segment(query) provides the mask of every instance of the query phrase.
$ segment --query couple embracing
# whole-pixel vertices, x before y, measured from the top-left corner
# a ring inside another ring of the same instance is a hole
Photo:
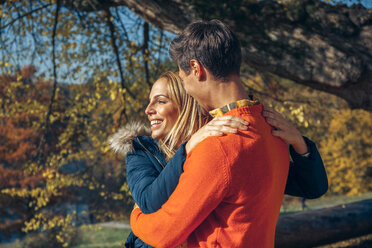
[[[154,84],[149,97],[150,102],[145,111],[151,123],[151,138],[149,130],[140,125],[131,125],[120,130],[110,140],[112,148],[116,151],[126,155],[127,181],[136,206],[131,215],[130,220],[132,231],[126,242],[126,247],[274,247],[275,229],[284,193],[296,196],[311,198],[319,197],[326,192],[328,185],[323,163],[314,143],[301,135],[299,131],[278,113],[274,110],[265,106],[254,96],[245,91],[239,76],[242,57],[239,40],[227,25],[217,20],[193,22],[170,44],[170,55],[180,68],[178,74],[170,72],[163,73]],[[290,154],[293,162],[289,158]]]

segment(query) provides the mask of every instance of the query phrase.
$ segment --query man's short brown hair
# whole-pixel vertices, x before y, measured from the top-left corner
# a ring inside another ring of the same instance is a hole
[[[189,62],[191,59],[195,59],[210,71],[215,78],[220,80],[224,80],[230,75],[235,73],[239,75],[241,63],[241,49],[239,41],[236,36],[227,25],[218,20],[213,20],[209,21],[199,21],[189,24],[181,34],[171,42],[170,51],[170,56],[187,75],[190,73],[190,66]]]

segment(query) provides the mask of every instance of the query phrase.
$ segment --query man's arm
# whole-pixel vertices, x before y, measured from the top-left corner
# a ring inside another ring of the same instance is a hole
[[[218,205],[227,193],[229,184],[231,179],[229,173],[226,169],[226,156],[222,150],[218,138],[211,137],[206,139],[202,142],[190,152],[184,166],[184,173],[181,175],[179,183],[175,190],[166,203],[156,212],[152,214],[144,214],[138,209],[134,209],[131,215],[131,226],[133,233],[147,243],[156,247],[173,247],[183,242],[191,233]]]

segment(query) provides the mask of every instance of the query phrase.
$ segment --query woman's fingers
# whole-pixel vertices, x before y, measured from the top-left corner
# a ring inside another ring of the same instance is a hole
[[[227,133],[236,133],[240,130],[247,130],[248,128],[249,122],[237,116],[224,116],[218,117],[213,118],[210,122],[200,129],[194,134],[192,136],[186,145],[186,153],[188,153],[198,144],[203,140],[208,137],[213,136],[221,136]]]
[[[285,127],[285,123],[282,123],[284,122],[278,120],[278,119],[267,117],[266,119],[267,123],[271,125],[273,127],[277,129],[281,129],[279,130],[285,129],[286,125]]]
[[[217,130],[212,130],[210,131],[209,131],[208,135],[205,137],[214,136],[221,136],[225,133]]]
[[[263,116],[266,118],[271,118],[276,119],[283,120],[284,118],[281,114],[275,111],[263,111]]]
[[[207,130],[213,131],[217,131],[232,133],[236,133],[238,129],[238,127],[225,126],[221,125],[207,125]],[[246,126],[242,126],[241,130],[242,129],[247,127]]]
[[[272,133],[272,135],[282,138],[283,135],[283,131],[279,130],[273,130]]]
[[[249,122],[239,117],[235,116],[223,116],[221,117],[217,117],[215,118],[206,125],[211,126],[218,126],[222,127],[222,126],[226,127],[230,127],[236,129],[246,130],[248,125],[249,125]]]
[[[225,116],[216,117],[212,120],[227,122],[225,123],[232,123],[237,122],[247,125],[249,124],[246,120],[240,117],[232,115],[229,115]]]
[[[292,124],[279,113],[272,108],[264,106],[263,115],[268,123],[277,130],[272,130],[272,134],[280,138],[288,144],[292,145],[296,152],[302,154],[308,152],[307,147],[305,142],[301,134],[293,124]]]
[[[272,126],[277,129],[284,130],[290,128],[290,123],[279,113],[273,109],[269,107],[264,107],[263,115],[268,123]]]

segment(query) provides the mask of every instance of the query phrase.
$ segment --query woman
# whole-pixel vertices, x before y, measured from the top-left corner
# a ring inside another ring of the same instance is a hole
[[[154,84],[150,94],[150,102],[146,109],[146,113],[151,123],[152,138],[147,136],[148,132],[142,125],[136,124],[121,130],[110,140],[111,145],[114,150],[123,154],[127,154],[126,162],[127,170],[127,181],[133,198],[144,213],[151,213],[157,211],[168,199],[177,185],[179,178],[183,171],[183,164],[188,153],[205,138],[212,135],[218,136],[224,133],[234,133],[248,128],[246,121],[235,116],[225,116],[216,118],[204,125],[209,119],[198,106],[194,99],[187,95],[178,76],[171,72],[165,72]],[[286,193],[293,195],[311,198],[318,197],[326,191],[327,185],[323,164],[314,144],[306,139],[298,148],[298,140],[304,140],[299,132],[277,113],[270,108],[263,112],[270,124],[279,129],[272,134],[279,136],[289,144],[296,143],[294,147],[290,147],[291,154],[295,165],[290,168],[288,179]],[[151,247],[140,240],[131,233],[126,243],[126,247]],[[304,150],[310,151],[310,159],[299,154],[295,150]]]

